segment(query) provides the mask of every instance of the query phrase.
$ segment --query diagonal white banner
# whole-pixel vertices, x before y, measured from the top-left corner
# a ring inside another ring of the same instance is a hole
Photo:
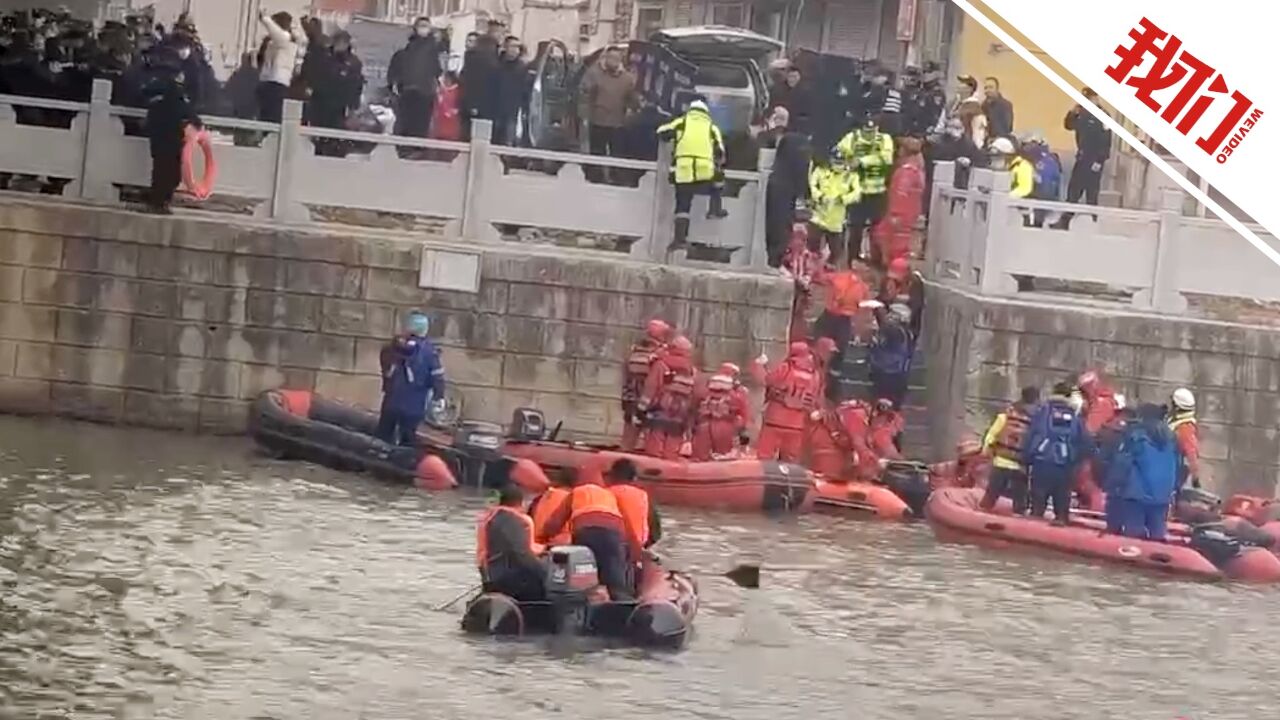
[[[1274,177],[1280,158],[1280,91],[1268,63],[1260,62],[1280,18],[1280,6],[1272,2],[1252,2],[1218,9],[1199,0],[1074,0],[1069,4],[1022,0],[984,0],[988,7],[1178,158],[1273,235],[1280,236],[1280,203],[1275,200]],[[1264,241],[1097,108],[1084,101],[1081,94],[967,0],[953,1],[1081,104],[1092,111],[1212,211],[1218,214],[1273,262],[1280,266],[1280,252]]]

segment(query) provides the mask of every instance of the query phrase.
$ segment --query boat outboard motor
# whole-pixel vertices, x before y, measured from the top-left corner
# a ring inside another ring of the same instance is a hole
[[[1222,509],[1221,498],[1215,494],[1202,489],[1186,486],[1179,493],[1174,508],[1174,516],[1177,520],[1192,525],[1208,524],[1221,520],[1222,516]]]
[[[929,473],[927,465],[911,461],[890,461],[883,471],[881,477],[881,482],[908,505],[914,517],[923,519],[925,505],[932,491],[929,481]]]
[[[477,487],[485,485],[485,477],[488,466],[502,458],[500,452],[504,440],[502,429],[498,424],[476,421],[464,421],[459,423],[455,431],[453,448],[458,454],[459,463],[461,467],[461,484]]]
[[[1199,552],[1212,562],[1215,566],[1220,568],[1240,554],[1242,550],[1242,544],[1236,539],[1227,534],[1220,525],[1208,525],[1193,528],[1190,540],[1191,547]]]
[[[514,410],[508,436],[511,440],[528,442],[543,440],[546,436],[546,423],[545,416],[538,410],[531,408],[518,408]]]
[[[591,550],[583,545],[554,546],[550,551],[545,584],[547,599],[551,606],[553,621],[557,632],[581,632],[587,629],[588,596],[599,584],[596,560]]]

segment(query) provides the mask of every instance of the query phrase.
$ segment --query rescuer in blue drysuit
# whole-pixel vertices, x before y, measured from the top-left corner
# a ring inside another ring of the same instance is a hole
[[[437,413],[444,407],[444,370],[436,348],[427,337],[429,322],[425,314],[413,310],[406,319],[402,334],[392,340],[381,354],[384,394],[375,436],[388,443],[411,446],[415,443],[417,429],[426,416],[429,402]]]
[[[1069,401],[1070,388],[1063,383],[1057,383],[1048,401],[1039,407],[1031,419],[1023,447],[1023,464],[1030,473],[1031,507],[1032,517],[1042,517],[1051,499],[1053,505],[1055,525],[1067,525],[1069,521],[1072,479],[1077,466],[1084,457],[1089,447],[1080,416]]]
[[[1181,459],[1176,441],[1164,420],[1164,410],[1159,406],[1147,404],[1138,408],[1138,420],[1129,422],[1125,429],[1124,452],[1131,460],[1131,469],[1126,478],[1120,478],[1114,491],[1120,495],[1119,513],[1122,533],[1130,537],[1163,540],[1166,534],[1166,520],[1176,487]]]

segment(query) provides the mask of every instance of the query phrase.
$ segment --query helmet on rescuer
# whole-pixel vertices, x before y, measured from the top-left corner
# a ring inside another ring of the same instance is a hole
[[[903,280],[910,274],[910,264],[907,258],[901,257],[897,257],[890,262],[887,269],[887,273],[888,277],[898,280]]]
[[[801,357],[806,357],[811,355],[811,350],[808,344],[802,341],[796,341],[798,342],[793,342],[789,345],[788,356],[792,358]]]
[[[726,376],[733,379],[739,377],[741,371],[738,365],[730,362],[726,362],[721,364],[718,370],[718,374]]]
[[[679,335],[670,343],[670,349],[673,354],[680,355],[687,355],[691,354],[693,347],[689,339],[682,335]]]
[[[1171,400],[1175,408],[1186,411],[1195,410],[1195,398],[1193,392],[1184,387],[1176,389],[1172,394]]]
[[[646,332],[649,337],[658,340],[665,340],[671,329],[669,325],[664,321],[660,319],[655,318],[648,321],[646,328]]]

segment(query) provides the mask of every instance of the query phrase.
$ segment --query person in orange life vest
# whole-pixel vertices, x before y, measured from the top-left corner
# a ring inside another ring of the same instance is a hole
[[[1177,388],[1171,396],[1171,406],[1167,421],[1176,441],[1181,459],[1178,477],[1176,498],[1189,479],[1194,488],[1201,488],[1197,422],[1195,416],[1195,396],[1188,388]]]
[[[963,488],[983,488],[987,486],[991,467],[990,460],[984,453],[981,443],[972,439],[959,442],[956,448],[956,459],[928,465],[930,488],[934,490],[950,487]]]
[[[1007,495],[1012,501],[1014,513],[1020,515],[1027,513],[1029,499],[1029,478],[1023,462],[1023,450],[1031,419],[1035,415],[1040,399],[1039,388],[1029,385],[1021,390],[1019,401],[1011,405],[995,417],[984,436],[983,450],[991,456],[993,469],[981,505],[984,509],[991,510],[1002,495]]]
[[[545,569],[539,557],[544,551],[544,547],[536,542],[533,521],[523,509],[523,492],[515,485],[506,485],[500,491],[498,505],[491,508],[482,515],[477,527],[476,561],[482,580],[482,587],[485,592],[503,593],[519,601],[537,601],[545,599],[544,585]]]
[[[1122,400],[1095,370],[1083,372],[1078,378],[1077,385],[1084,400],[1084,404],[1081,415],[1085,432],[1092,441],[1104,427],[1114,420],[1122,406]],[[1087,509],[1100,512],[1104,510],[1104,497],[1096,473],[1096,464],[1092,457],[1087,457],[1078,466],[1074,480],[1074,488],[1081,506]]]
[[[906,305],[912,312],[910,327],[913,337],[919,337],[923,317],[924,289],[923,279],[918,271],[912,271],[909,260],[903,256],[890,261],[880,285],[876,299],[889,308],[896,303]]]
[[[613,601],[626,601],[634,598],[629,573],[626,525],[615,495],[602,484],[603,480],[599,472],[579,472],[578,483],[547,519],[544,533],[554,537],[567,529],[573,545],[585,546],[592,551],[596,561],[599,577]]]
[[[645,490],[635,485],[636,467],[632,461],[624,458],[618,460],[610,467],[606,477],[608,489],[614,494],[624,521],[630,563],[640,563],[646,550],[662,538],[661,519],[656,505]]]
[[[567,528],[561,528],[554,534],[548,532],[549,521],[572,491],[573,483],[568,471],[561,471],[550,475],[551,486],[536,497],[529,505],[528,512],[533,520],[536,541],[550,547],[569,545],[572,540]]]
[[[808,338],[808,315],[812,302],[812,285],[822,282],[824,265],[828,256],[828,251],[819,233],[811,233],[806,224],[797,222],[793,226],[790,241],[785,251],[781,270],[784,276],[792,279],[795,284],[789,342],[803,341]]]
[[[762,428],[757,440],[757,456],[763,460],[799,461],[803,448],[806,426],[809,416],[817,406],[819,386],[812,354],[807,343],[796,342],[790,344],[788,358],[771,369],[767,369],[768,357],[762,353],[753,366],[753,372],[763,376],[766,398]]]
[[[837,357],[841,357],[855,333],[868,327],[870,322],[865,313],[860,312],[862,303],[870,298],[870,289],[853,269],[826,274],[820,278],[820,284],[827,288],[826,303],[823,312],[814,324],[814,338],[828,337],[836,344]]]
[[[869,408],[860,400],[850,399],[833,408],[829,407],[812,412],[808,439],[808,468],[831,479],[874,479],[878,474],[878,467],[867,443],[869,416]]]
[[[746,391],[737,383],[738,367],[731,363],[723,363],[716,374],[711,376],[699,394],[691,444],[691,458],[696,461],[707,461],[732,454],[745,431],[747,423]]]
[[[905,259],[909,257],[916,224],[922,212],[925,181],[921,140],[914,138],[906,138],[901,141],[899,159],[890,181],[886,212],[871,230],[873,266],[884,267],[896,259]]]
[[[669,459],[677,459],[693,423],[696,374],[692,358],[692,343],[683,336],[678,336],[669,345],[663,355],[654,361],[640,396],[638,408],[645,418],[643,452],[654,457]]]
[[[905,420],[901,413],[897,411],[892,401],[882,398],[875,401],[870,419],[868,434],[868,445],[879,460],[903,460],[899,445],[901,436],[905,429]]]
[[[637,446],[643,421],[643,414],[638,412],[637,406],[646,381],[654,363],[663,353],[670,338],[672,329],[664,320],[654,318],[647,323],[645,336],[632,346],[628,355],[624,372],[621,400],[624,419],[624,426],[621,444],[623,450],[634,450]]]

